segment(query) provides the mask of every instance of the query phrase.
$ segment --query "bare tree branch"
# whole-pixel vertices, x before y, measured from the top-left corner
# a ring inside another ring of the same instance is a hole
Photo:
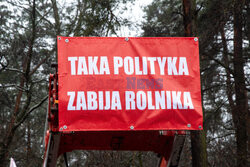
[[[32,107],[31,108],[23,117],[18,123],[17,122],[13,128],[15,128],[15,129],[21,125],[27,118],[30,114],[31,113],[38,108],[47,100],[48,96],[45,96],[39,103]]]
[[[33,75],[41,65],[45,63],[45,61],[52,55],[48,54],[35,68],[29,73],[29,75]],[[54,50],[54,49],[53,48],[53,50]]]
[[[230,132],[232,133],[228,133],[226,134],[221,136],[215,137],[208,141],[208,143],[218,139],[224,138],[230,136],[235,135],[235,132]]]
[[[19,73],[24,74],[24,72],[18,69],[12,68],[5,68],[6,71],[18,72]]]

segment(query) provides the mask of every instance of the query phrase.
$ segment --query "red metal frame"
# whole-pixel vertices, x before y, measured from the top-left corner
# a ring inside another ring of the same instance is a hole
[[[119,150],[142,151],[152,151],[162,156],[161,161],[159,165],[160,167],[173,166],[178,166],[179,159],[182,147],[183,147],[185,139],[185,131],[91,131],[69,132],[59,132],[58,121],[58,77],[57,72],[54,74],[50,74],[49,81],[49,92],[48,115],[47,114],[48,121],[48,129],[45,138],[44,166],[49,167],[54,167],[57,159],[61,154],[75,150]],[[171,159],[175,159],[176,162],[172,163]]]

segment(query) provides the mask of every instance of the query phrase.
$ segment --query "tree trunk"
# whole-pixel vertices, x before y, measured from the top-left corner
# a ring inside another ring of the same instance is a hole
[[[55,24],[56,35],[60,35],[61,33],[61,24],[59,14],[56,0],[51,0],[53,12],[54,16]],[[55,61],[57,62],[58,58],[57,55],[58,57],[57,51],[58,53],[57,48],[57,36],[56,38],[54,47],[56,51],[56,57]]]
[[[23,91],[21,89],[18,93],[13,113],[12,112],[11,120],[8,126],[7,133],[5,133],[4,139],[0,146],[0,167],[3,167],[7,165],[8,161],[8,156],[9,150],[17,128],[19,128],[15,125],[16,121],[17,123],[18,115],[26,115],[22,113],[20,113],[21,106],[21,100],[23,95]],[[26,82],[26,84],[28,83],[30,79],[30,74],[29,76],[30,70],[31,60],[33,52],[33,47],[35,39],[36,30],[35,19],[36,18],[35,13],[35,0],[33,0],[32,12],[31,14],[32,32],[31,39],[29,45],[29,49],[27,53],[27,55],[23,63],[23,70],[24,74],[21,75],[21,78],[19,86],[22,88],[23,88]],[[28,109],[30,103],[31,98],[27,98],[26,103],[29,105],[25,108]],[[26,110],[25,111],[21,111],[22,112],[26,112]]]
[[[231,74],[229,69],[230,69],[228,54],[228,51],[226,38],[224,28],[225,24],[224,23],[221,25],[220,32],[222,41],[223,53],[223,60],[225,65],[226,75],[226,91],[229,104],[230,108],[231,108],[233,121],[236,120],[235,117],[236,116],[235,109],[235,104],[233,98],[234,91],[233,88],[231,80]],[[236,123],[235,121],[234,123]]]
[[[247,144],[248,140],[247,135],[247,122],[248,104],[246,87],[245,82],[244,69],[244,63],[242,47],[243,42],[242,35],[243,12],[243,8],[245,3],[244,0],[235,0],[234,3],[234,57],[233,61],[234,67],[234,75],[235,85],[236,103],[236,107],[237,111],[235,121],[236,134],[237,154],[237,166],[240,167],[246,167],[247,165]]]
[[[246,1],[246,11],[247,9],[246,14],[246,30],[247,38],[249,42],[248,46],[249,44],[250,46],[250,1]]]
[[[206,141],[206,134],[205,130],[201,130],[203,131],[191,131],[191,143],[192,161],[192,166],[195,167],[207,167],[207,158]]]
[[[247,38],[249,43],[248,44],[249,50],[250,48],[250,1],[246,1],[247,10],[246,17],[246,30]],[[248,163],[250,163],[249,160],[250,162],[250,110],[248,110],[247,125],[249,126],[247,126],[248,142]]]
[[[59,14],[56,0],[51,0],[53,11],[55,22],[55,26],[56,34],[59,35],[61,31],[61,26]]]
[[[192,23],[193,18],[192,15],[193,11],[192,10],[192,4],[190,4],[194,1],[192,0],[183,0],[183,16],[184,32],[186,37],[190,37],[193,36],[193,27],[194,25]]]
[[[207,160],[206,141],[206,132],[204,131],[191,131],[191,142],[192,162],[192,166],[195,167],[206,167],[207,165]],[[188,37],[195,36],[196,34],[196,24],[195,26],[196,18],[196,1],[194,0],[183,0],[183,20],[185,36]]]

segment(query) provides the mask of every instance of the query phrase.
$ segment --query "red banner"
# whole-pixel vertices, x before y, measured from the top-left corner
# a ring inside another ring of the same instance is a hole
[[[61,131],[89,131],[112,130],[201,130],[203,127],[202,123],[203,119],[201,103],[198,39],[193,37],[187,38],[137,38],[133,37],[129,38],[115,37],[58,37],[58,66],[59,100],[59,126]]]

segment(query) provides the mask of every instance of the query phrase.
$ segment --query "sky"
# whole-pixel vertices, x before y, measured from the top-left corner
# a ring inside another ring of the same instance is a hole
[[[154,0],[135,0],[135,1],[134,5],[131,5],[127,6],[128,10],[121,16],[125,18],[126,18],[130,21],[136,24],[139,24],[144,20],[143,17],[146,14],[143,12],[143,8],[150,4]],[[142,31],[140,27],[139,26],[130,28],[126,27],[123,26],[119,32],[118,31],[118,36],[125,37],[137,37],[141,35]]]
[[[152,3],[153,0],[134,0],[134,2],[133,4],[127,3],[130,5],[126,5],[127,9],[123,14],[119,14],[120,10],[118,7],[117,11],[114,11],[114,12],[116,16],[121,16],[119,17],[125,18],[134,23],[132,27],[128,28],[129,27],[123,26],[121,27],[120,31],[116,32],[119,37],[137,37],[141,36],[142,32],[142,31],[139,25],[140,25],[143,20],[144,20],[143,17],[145,14],[143,11],[144,7],[145,7],[151,3]],[[76,0],[62,0],[58,1],[59,5],[63,6],[71,4],[72,6],[72,3],[76,3]],[[115,34],[111,36],[116,36]],[[138,26],[135,26],[136,25]]]

